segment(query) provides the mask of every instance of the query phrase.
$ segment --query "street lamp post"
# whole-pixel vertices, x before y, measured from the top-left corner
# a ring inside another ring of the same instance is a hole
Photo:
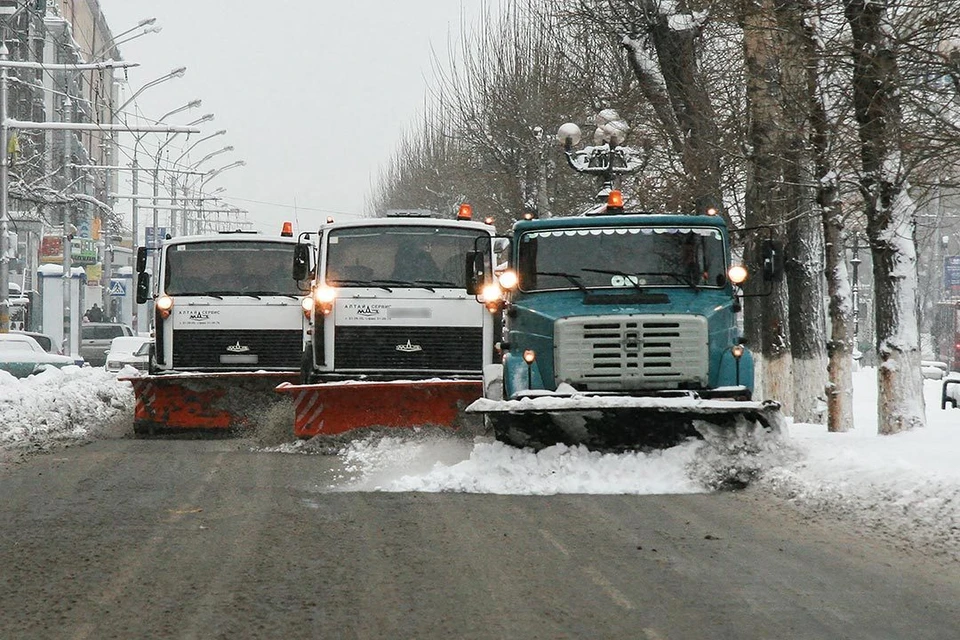
[[[245,166],[246,162],[242,160],[238,160],[217,169],[207,172],[192,183],[188,189],[192,190],[195,185],[199,184],[199,196],[200,204],[198,218],[198,227],[204,214],[203,207],[203,188],[207,182],[224,172],[234,168]]]
[[[157,207],[159,194],[159,178],[160,162],[163,149],[179,135],[178,132],[167,136],[166,140],[159,146],[157,150],[153,172],[153,197],[152,201],[153,217],[153,227],[154,241],[152,265],[152,272],[156,277],[158,264],[158,234],[159,216]],[[208,113],[188,124],[188,126],[196,126],[214,119],[214,114]]]
[[[194,133],[198,130],[188,127],[170,127],[160,126],[132,127],[110,123],[39,122],[17,120],[7,117],[9,68],[44,71],[58,70],[69,71],[81,71],[133,67],[137,64],[111,61],[100,63],[72,64],[53,64],[19,61],[9,61],[9,52],[4,44],[0,41],[0,333],[9,332],[9,261],[7,247],[7,235],[9,224],[8,198],[9,192],[9,166],[8,135],[10,129],[25,129],[42,130],[115,132],[120,131],[141,132]],[[69,244],[64,249],[68,257],[70,250]],[[65,258],[65,272],[69,258]]]
[[[101,232],[101,245],[103,268],[101,283],[102,291],[102,305],[105,310],[110,310],[110,285],[112,278],[112,255],[109,255],[108,240],[110,233],[102,227]],[[167,118],[187,110],[201,106],[202,101],[198,99],[192,101],[165,114],[156,121],[157,125],[162,124]],[[136,214],[134,214],[133,224],[133,234],[134,256],[136,252],[136,241],[137,225]],[[106,183],[110,185],[110,169],[107,169]],[[134,181],[138,178],[137,171],[134,171]],[[135,200],[132,206],[137,207]],[[136,148],[134,157],[136,161]]]
[[[200,165],[218,155],[225,153],[234,151],[234,148],[231,144],[216,151],[209,153],[200,160],[188,166],[187,174],[194,173]],[[185,235],[189,233],[189,225],[186,186],[184,180],[184,193],[183,206],[180,224],[180,228]],[[175,175],[172,178],[172,193],[177,192],[177,179]],[[184,157],[181,154],[180,158]]]
[[[121,114],[125,108],[138,98],[143,92],[150,88],[172,79],[182,77],[186,71],[185,65],[172,70],[166,74],[144,84],[132,94],[129,98],[113,111],[114,116]],[[132,163],[132,180],[133,196],[139,195],[139,162],[138,155],[140,145],[146,133],[134,136],[134,143]],[[139,209],[138,200],[136,196],[132,201],[131,210],[131,220],[132,250],[135,257],[139,246]],[[133,314],[135,321],[139,319],[138,308],[135,304]],[[157,124],[162,124],[162,117]]]

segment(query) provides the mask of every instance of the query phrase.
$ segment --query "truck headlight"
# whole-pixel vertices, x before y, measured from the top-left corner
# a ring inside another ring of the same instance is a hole
[[[742,283],[747,279],[748,273],[746,268],[741,265],[733,265],[728,271],[728,279],[734,284],[738,285]]]
[[[489,312],[496,313],[501,310],[503,301],[503,292],[500,286],[494,282],[483,286],[479,297]]]
[[[165,295],[161,295],[156,302],[156,308],[162,319],[166,319],[170,316],[174,302],[172,297]]]
[[[505,290],[511,290],[517,287],[518,283],[518,278],[517,273],[511,270],[507,270],[500,274],[498,279],[500,287],[501,287]]]
[[[323,315],[328,315],[332,312],[334,302],[337,296],[337,289],[324,285],[320,285],[314,289],[313,296],[316,307],[319,308]]]

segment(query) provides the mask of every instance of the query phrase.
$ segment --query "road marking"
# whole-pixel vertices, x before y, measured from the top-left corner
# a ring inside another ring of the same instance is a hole
[[[102,605],[110,604],[118,599],[142,569],[145,559],[155,557],[153,551],[167,536],[169,531],[165,528],[149,538],[140,548],[135,550],[138,554],[131,558],[131,562],[117,573],[97,600]],[[221,452],[217,456],[202,480],[187,498],[187,503],[196,503],[201,493],[205,492],[219,469],[225,454]],[[183,519],[186,514],[195,513],[203,510],[194,508],[186,508],[182,510],[168,509],[169,517],[163,519],[160,526],[165,527],[178,522]],[[79,625],[71,637],[74,640],[85,640],[91,637],[96,629],[97,623],[86,622]]]
[[[546,540],[566,557],[571,557],[569,552],[560,541],[555,538],[550,532],[544,529],[539,529],[540,533]]]
[[[601,572],[591,565],[582,568],[583,572],[612,599],[615,604],[627,610],[632,610],[635,608],[631,601],[625,596],[604,577]]]

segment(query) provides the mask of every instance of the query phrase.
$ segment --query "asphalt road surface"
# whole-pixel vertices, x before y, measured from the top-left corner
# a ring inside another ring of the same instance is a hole
[[[960,637],[960,565],[926,557],[832,522],[806,520],[780,501],[754,490],[697,495],[651,496],[564,495],[549,497],[445,494],[336,492],[327,488],[343,470],[337,457],[254,452],[241,440],[139,440],[122,437],[0,464],[0,638],[359,638],[420,639],[487,638],[766,639],[950,640]]]

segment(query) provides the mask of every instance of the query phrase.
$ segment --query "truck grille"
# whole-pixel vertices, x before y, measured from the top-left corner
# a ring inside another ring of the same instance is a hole
[[[335,332],[335,369],[376,372],[452,372],[479,373],[482,369],[483,338],[481,328],[459,327],[336,327]]]
[[[631,390],[664,389],[706,385],[708,376],[708,333],[706,317],[678,315],[621,315],[557,320],[555,327],[556,382],[565,382],[586,390]]]
[[[284,370],[299,370],[302,351],[302,332],[298,330],[279,331],[275,330],[173,330],[173,368],[179,370],[201,369],[206,370],[257,370],[261,369]]]

